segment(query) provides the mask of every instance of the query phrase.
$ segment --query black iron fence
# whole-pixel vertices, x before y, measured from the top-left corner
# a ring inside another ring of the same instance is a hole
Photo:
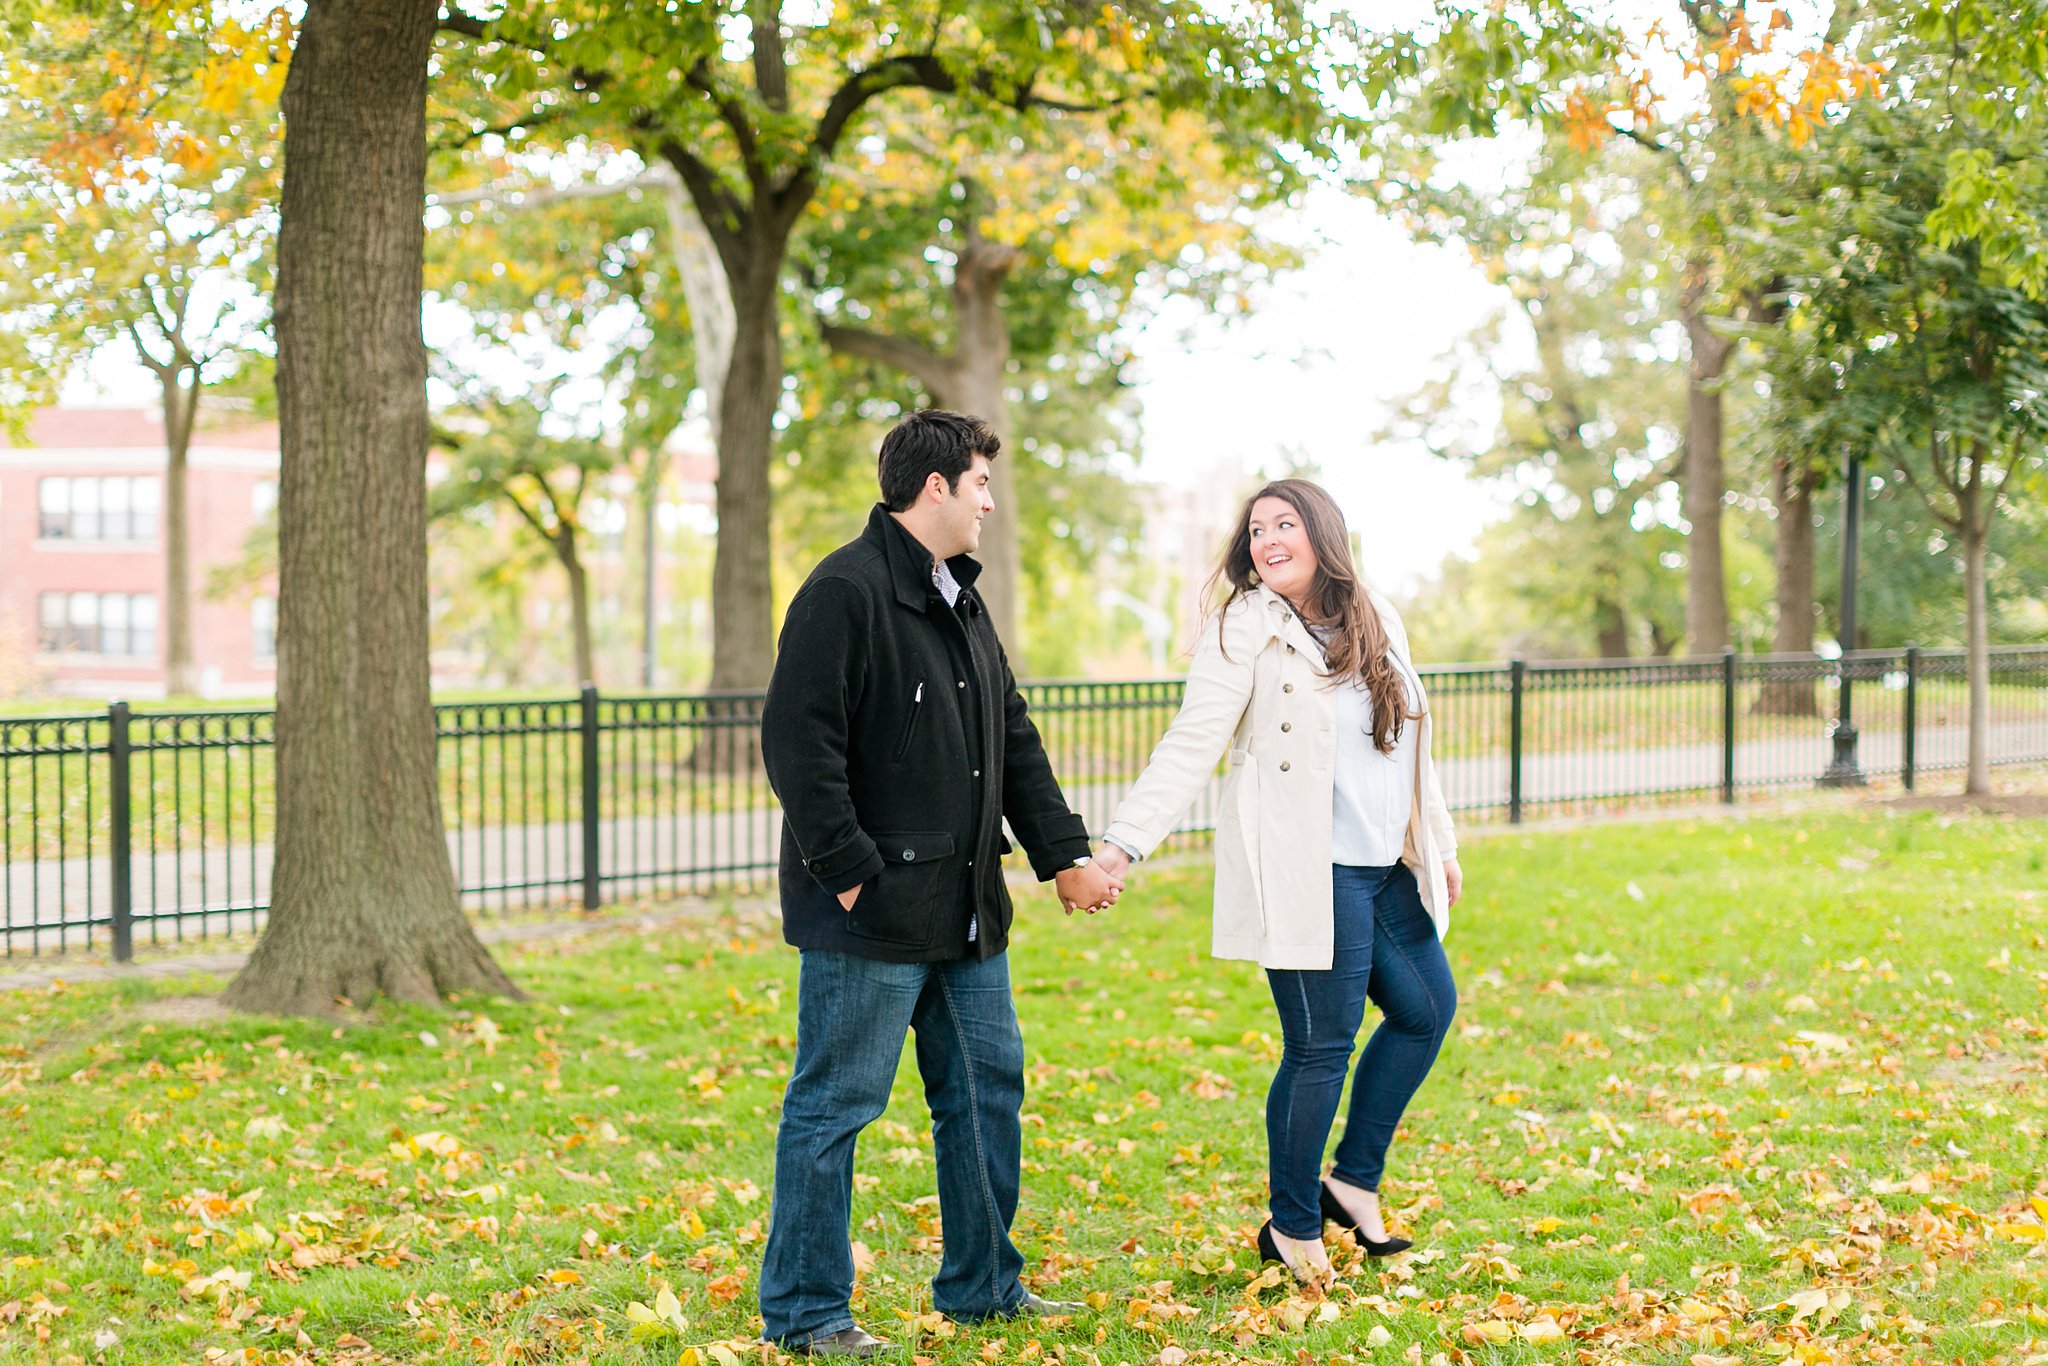
[[[1851,683],[1861,773],[1902,782],[1966,764],[1967,681],[1960,651],[1861,652],[1839,662],[1810,656],[1449,666],[1422,671],[1435,715],[1435,752],[1449,804],[1467,820],[1579,813],[1657,801],[1739,800],[1746,792],[1814,785],[1837,759],[1831,737],[1841,685]],[[755,759],[759,694],[609,698],[587,688],[579,698],[437,704],[442,798],[450,851],[465,904],[484,913],[574,899],[587,906],[649,894],[747,888],[765,882],[775,867],[780,815]],[[274,714],[268,709],[138,712],[118,703],[101,713],[0,718],[0,810],[4,810],[7,861],[0,949],[7,956],[82,949],[128,958],[135,948],[255,929],[268,905],[274,824]],[[1179,706],[1177,681],[1036,683],[1024,689],[1072,805],[1099,831]],[[1992,651],[1990,751],[1995,764],[2048,763],[2048,647],[2012,647]],[[1213,822],[1213,788],[1186,818],[1183,836],[1194,839]]]

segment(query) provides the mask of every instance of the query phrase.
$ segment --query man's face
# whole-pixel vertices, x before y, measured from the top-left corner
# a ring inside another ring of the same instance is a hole
[[[987,458],[976,454],[954,488],[939,507],[939,524],[947,544],[952,547],[941,558],[974,552],[978,547],[983,519],[994,507],[990,489],[991,466]]]

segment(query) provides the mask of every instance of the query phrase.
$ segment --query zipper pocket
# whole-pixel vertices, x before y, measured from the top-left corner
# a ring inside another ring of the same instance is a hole
[[[922,709],[922,699],[925,688],[924,680],[920,680],[917,684],[913,695],[911,707],[894,758],[899,762],[904,758],[912,741]]]

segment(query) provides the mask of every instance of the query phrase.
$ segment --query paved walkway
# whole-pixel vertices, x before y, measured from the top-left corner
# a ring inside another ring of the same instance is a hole
[[[725,811],[629,811],[604,818],[599,833],[604,897],[623,899],[655,893],[709,893],[719,885],[772,880],[780,829],[780,810],[767,806]],[[132,871],[137,949],[174,936],[199,941],[258,930],[270,892],[273,847],[263,843],[210,848],[136,848]],[[1636,749],[1528,752],[1523,761],[1523,791],[1529,815],[1563,802],[1629,802],[1635,795],[1658,794],[1711,800],[1720,787],[1723,757],[1720,745],[1695,743]],[[450,831],[447,841],[466,908],[487,913],[568,899],[581,891],[582,835],[580,825],[561,821]],[[0,949],[36,955],[79,951],[90,924],[93,952],[104,948],[111,915],[111,867],[105,856],[9,863],[0,879]],[[1737,746],[1736,772],[1742,790],[1795,791],[1816,779],[1831,758],[1831,743],[1815,728],[1796,734],[1747,740]],[[1509,782],[1506,754],[1443,757],[1437,765],[1454,812],[1500,813]],[[1068,784],[1066,798],[1095,831],[1106,826],[1126,784],[1084,779]],[[1995,725],[1991,741],[1994,756],[2033,756],[2048,753],[2048,732],[2037,722]],[[1967,732],[1954,726],[1923,728],[1918,761],[1929,768],[1961,759]],[[1871,732],[1862,738],[1865,771],[1880,775],[1898,770],[1901,738],[1897,732]],[[1188,828],[1209,827],[1216,809],[1216,783],[1191,811]]]
[[[702,918],[728,906],[774,916],[778,905],[771,896],[715,897],[684,896],[639,913],[612,912],[510,922],[481,922],[476,930],[486,944],[539,942],[582,935],[655,928],[682,921]],[[127,965],[110,964],[101,956],[71,958],[55,955],[33,960],[19,971],[0,972],[0,992],[49,989],[53,984],[160,979],[206,975],[231,975],[247,960],[247,948],[223,951],[161,954]],[[1843,797],[1837,793],[1806,792],[1732,807],[1717,803],[1648,809],[1623,815],[1578,816],[1529,821],[1518,825],[1474,823],[1460,828],[1461,843],[1589,826],[1653,821],[1746,819],[1842,805]],[[1023,895],[1035,891],[1037,884],[1022,873],[1013,876],[1013,886]],[[1165,861],[1207,857],[1206,851],[1166,856]]]

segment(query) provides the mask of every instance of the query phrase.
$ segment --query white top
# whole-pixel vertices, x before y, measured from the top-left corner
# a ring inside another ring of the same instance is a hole
[[[1220,958],[1247,959],[1272,968],[1326,970],[1332,965],[1335,924],[1331,859],[1337,691],[1322,686],[1318,646],[1286,601],[1264,584],[1224,608],[1201,632],[1179,711],[1135,784],[1119,803],[1106,835],[1147,855],[1171,834],[1188,808],[1215,780],[1218,757],[1228,752],[1230,762],[1215,804],[1213,952]],[[1456,832],[1431,757],[1433,721],[1426,713],[1415,725],[1417,803],[1400,861],[1411,870],[1439,938],[1448,931],[1450,903],[1444,862],[1456,849]],[[1391,642],[1401,657],[1412,659],[1405,631],[1394,605],[1371,594]]]
[[[1333,794],[1332,863],[1339,865],[1386,868],[1401,860],[1413,807],[1416,779],[1418,719],[1405,718],[1390,753],[1383,753],[1372,743],[1373,709],[1370,692],[1361,680],[1335,690],[1335,756]],[[1420,685],[1407,658],[1390,646],[1389,654],[1402,678],[1409,712],[1419,711]]]

